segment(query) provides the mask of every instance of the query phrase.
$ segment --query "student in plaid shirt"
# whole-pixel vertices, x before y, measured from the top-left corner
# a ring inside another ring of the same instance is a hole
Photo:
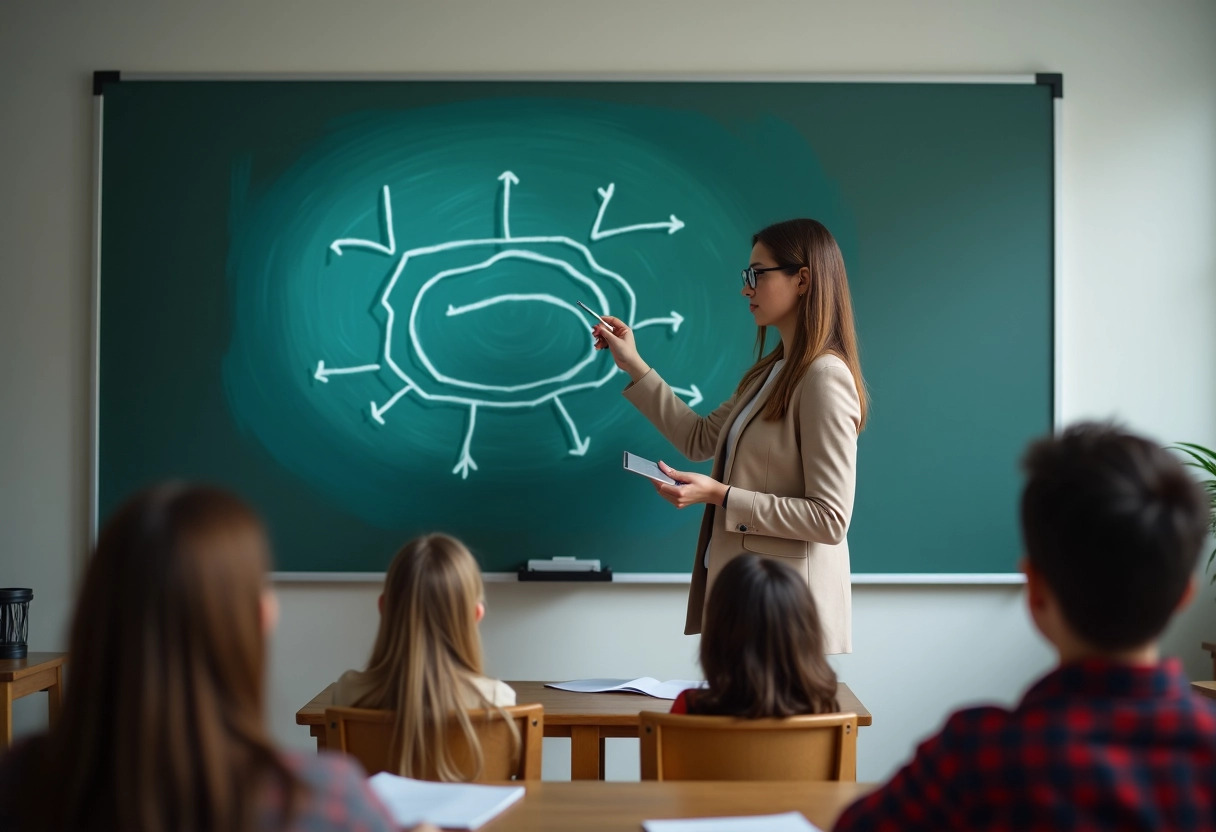
[[[889,783],[846,809],[834,828],[839,832],[855,830],[1216,830],[1216,704],[1193,694],[1177,659],[1159,659],[1157,640],[1172,616],[1196,591],[1195,567],[1209,521],[1208,498],[1170,454],[1146,440],[1103,426],[1085,423],[1031,446],[1024,463],[1028,476],[1021,504],[1028,606],[1035,625],[1059,652],[1059,667],[1033,685],[1014,710],[986,706],[957,712]]]

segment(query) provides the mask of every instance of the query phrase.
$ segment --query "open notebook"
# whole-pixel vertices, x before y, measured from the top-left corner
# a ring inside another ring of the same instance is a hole
[[[563,682],[547,683],[545,687],[577,692],[625,692],[640,693],[656,698],[674,700],[684,689],[704,687],[704,681],[674,680],[662,682],[650,677],[642,677],[630,680],[620,679],[586,679]]]
[[[822,832],[819,828],[812,824],[799,812],[789,812],[781,814],[741,817],[700,818],[671,820],[646,820],[642,825],[645,832]]]
[[[488,822],[524,796],[524,786],[491,786],[462,783],[448,783],[421,781],[382,772],[368,779],[370,788],[387,808],[397,824],[408,828],[423,822],[428,822],[443,829],[474,830]]]

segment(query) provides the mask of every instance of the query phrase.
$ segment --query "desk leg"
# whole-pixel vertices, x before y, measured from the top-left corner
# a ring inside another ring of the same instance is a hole
[[[54,727],[58,720],[61,708],[62,686],[62,666],[55,668],[55,679],[51,686],[47,687],[48,703],[48,723],[50,727]]]
[[[13,692],[13,687],[11,683],[2,683],[0,687],[0,732],[0,750],[8,748],[11,744],[13,731],[12,724]]]
[[[571,780],[597,780],[602,778],[602,760],[601,756],[602,744],[598,727],[594,726],[572,726],[571,731]]]

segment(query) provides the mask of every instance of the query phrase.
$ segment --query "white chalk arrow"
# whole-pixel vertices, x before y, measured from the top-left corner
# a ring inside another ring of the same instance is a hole
[[[358,239],[339,239],[330,244],[330,248],[335,254],[342,256],[344,247],[357,248],[365,248],[380,252],[386,255],[391,256],[395,254],[395,238],[393,228],[391,200],[389,187],[385,184],[382,189],[385,212],[385,222],[388,239],[388,245],[368,240]]]
[[[329,368],[325,367],[324,361],[320,359],[313,377],[320,382],[328,383],[330,375],[339,375],[361,373],[365,372],[376,371],[380,369],[380,364],[375,364],[344,368]]]
[[[378,406],[374,401],[370,403],[370,410],[373,419],[381,425],[385,424],[383,414],[393,407],[398,400],[413,388],[412,384],[407,383],[403,388],[396,393],[382,406]]]
[[[460,461],[452,470],[452,474],[460,474],[462,479],[466,479],[470,470],[476,471],[478,467],[472,457],[470,451],[471,441],[475,427],[476,404],[470,406],[470,414],[468,427],[462,448]]]
[[[636,330],[643,327],[659,325],[670,325],[671,329],[673,333],[677,332],[680,326],[684,322],[684,317],[677,312],[672,310],[669,317],[647,319],[634,324],[632,329]]]
[[[601,231],[601,225],[606,209],[614,194],[615,187],[614,183],[610,183],[606,188],[598,188],[597,191],[602,199],[590,236],[592,242],[616,235],[640,231],[655,230],[666,230],[669,235],[675,233],[686,225],[672,213],[668,221],[638,224]]]
[[[569,454],[580,457],[585,455],[589,447],[591,437],[581,438],[576,425],[559,398],[554,397],[553,401],[559,412],[565,421],[570,431],[572,440],[575,447],[569,450]]]
[[[512,171],[508,170],[499,175],[498,180],[502,181],[504,190],[503,199],[503,237],[507,239],[511,238],[509,223],[509,212],[510,190],[512,184],[519,184],[519,179]]]
[[[677,388],[673,387],[672,390],[677,394],[688,397],[687,403],[690,407],[694,407],[703,400],[702,394],[697,385],[691,384],[689,389]]]

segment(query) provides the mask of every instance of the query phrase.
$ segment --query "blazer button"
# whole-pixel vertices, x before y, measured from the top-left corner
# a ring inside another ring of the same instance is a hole
[[[747,525],[743,524],[739,524],[736,529],[740,532],[747,533],[748,529]]]

